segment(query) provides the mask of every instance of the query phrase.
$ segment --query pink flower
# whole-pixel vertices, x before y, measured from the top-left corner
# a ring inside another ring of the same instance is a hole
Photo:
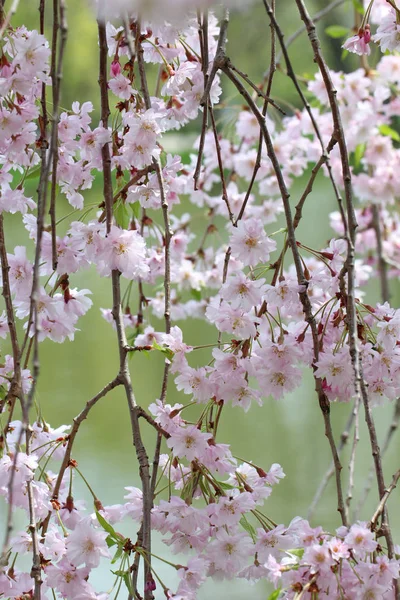
[[[97,530],[92,527],[88,521],[81,521],[78,526],[69,535],[66,542],[67,553],[67,557],[69,561],[76,566],[84,564],[89,568],[93,568],[99,565],[101,556],[106,557],[111,557],[105,540],[108,534],[106,532]]]
[[[33,270],[32,265],[26,256],[26,248],[23,246],[17,246],[14,250],[14,255],[8,254],[7,256],[10,268],[9,274],[11,291],[15,294],[17,298],[21,298],[30,294],[32,287]]]
[[[134,92],[130,80],[124,76],[120,73],[119,73],[109,80],[108,85],[109,89],[119,98],[126,100],[128,100]]]
[[[367,527],[366,522],[359,522],[353,525],[352,525],[349,532],[346,536],[344,541],[355,553],[358,556],[362,555],[368,552],[373,552],[376,548],[378,544],[374,539],[374,534]]]
[[[388,13],[380,23],[376,33],[373,37],[373,41],[379,43],[382,52],[398,50],[400,46],[399,38],[400,28],[400,24],[398,24],[395,11],[391,6]]]
[[[346,40],[346,42],[341,47],[350,52],[355,53],[359,55],[370,55],[371,50],[369,44],[371,38],[370,27],[367,23],[364,29],[360,29],[358,34]]]
[[[252,551],[254,551],[254,547],[248,535],[244,533],[229,533],[224,529],[219,529],[216,534],[214,539],[208,547],[208,551],[207,555],[209,560],[213,561],[213,567],[218,571],[222,571],[226,577],[231,577],[236,574],[239,569],[243,568],[249,557]]]
[[[199,459],[209,443],[207,441],[213,437],[210,433],[203,433],[195,426],[189,426],[185,428],[181,427],[171,434],[171,436],[167,441],[167,446],[172,449],[174,456],[181,458],[185,457],[190,461],[194,460],[197,456]]]
[[[148,267],[146,263],[146,249],[144,240],[137,231],[127,230],[122,230],[116,226],[112,226],[109,234],[103,241],[96,258],[97,266],[101,275],[106,276],[110,275],[112,270],[119,270],[123,276],[129,279],[134,279],[145,276],[148,271]]]
[[[230,239],[230,244],[233,255],[247,265],[254,266],[261,262],[268,262],[271,253],[276,249],[276,242],[266,236],[262,222],[260,220],[252,218],[245,221],[240,221],[237,227],[233,229]]]
[[[212,389],[209,381],[207,378],[207,372],[204,367],[197,369],[187,366],[182,369],[181,374],[175,379],[176,386],[179,391],[183,390],[185,394],[189,394],[193,395],[193,398],[199,402],[207,402],[210,398]]]

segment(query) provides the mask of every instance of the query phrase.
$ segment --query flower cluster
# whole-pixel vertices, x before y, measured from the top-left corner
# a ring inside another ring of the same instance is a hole
[[[37,245],[40,231],[39,258],[33,262],[31,248],[20,245],[3,255],[3,286],[26,340],[73,341],[79,321],[91,307],[90,291],[70,286],[75,274],[92,266],[101,277],[117,278],[124,291],[115,307],[102,309],[103,317],[119,331],[121,365],[127,352],[161,352],[166,361],[164,395],[137,414],[157,430],[164,448],[157,461],[167,482],[165,495],[158,499],[164,481],[154,476],[151,502],[138,487],[128,487],[123,503],[103,506],[92,490],[95,512],[74,496],[78,465],[69,453],[81,420],[54,429],[40,417],[32,426],[13,417],[15,400],[32,391],[32,376],[8,355],[0,368],[0,406],[7,424],[1,439],[0,494],[13,509],[22,509],[31,525],[12,537],[0,565],[0,597],[17,599],[34,596],[37,579],[17,566],[17,554],[36,553],[43,599],[55,594],[68,600],[103,600],[114,597],[123,582],[133,598],[138,559],[149,563],[141,528],[135,541],[122,533],[126,518],[144,526],[147,509],[153,530],[160,532],[172,553],[188,553],[186,565],[171,563],[180,578],[175,593],[150,569],[145,584],[146,600],[157,587],[174,600],[194,600],[206,577],[270,581],[286,600],[309,594],[314,598],[392,598],[400,561],[384,553],[372,524],[361,521],[330,534],[297,517],[287,526],[276,524],[265,512],[264,503],[285,473],[276,462],[268,469],[234,458],[230,446],[218,440],[220,416],[233,407],[237,414],[271,398],[278,400],[302,385],[303,372],[311,370],[327,402],[349,402],[356,396],[355,375],[349,356],[351,330],[346,275],[348,268],[348,237],[340,212],[330,215],[335,238],[312,249],[299,234],[296,244],[300,266],[284,261],[291,244],[277,222],[284,210],[280,185],[270,152],[259,146],[260,122],[253,110],[239,108],[232,136],[204,130],[187,162],[163,149],[169,133],[204,115],[205,63],[212,65],[220,48],[218,20],[211,13],[200,37],[198,19],[193,13],[184,24],[130,20],[129,28],[107,23],[106,36],[109,56],[108,89],[116,103],[112,127],[92,124],[92,103],[75,103],[61,114],[57,125],[56,172],[49,174],[74,210],[56,226],[41,228],[33,199],[25,196],[25,181],[50,154],[38,103],[43,83],[48,85],[50,49],[44,37],[23,27],[8,31],[0,64],[0,218],[19,212],[28,236]],[[362,287],[386,265],[389,278],[400,275],[399,218],[393,208],[399,185],[399,137],[395,127],[400,108],[396,87],[400,81],[400,56],[383,56],[374,72],[332,73],[352,161],[354,188],[358,199],[355,274],[355,333],[370,406],[400,396],[400,312],[386,302],[368,304]],[[314,106],[281,118],[270,110],[263,120],[288,189],[331,149],[324,173],[344,185],[339,149],[332,142],[334,131],[325,83],[319,74],[307,84]],[[196,345],[189,345],[177,323],[195,317],[214,327],[215,339],[206,364],[197,363]],[[104,170],[104,148],[111,154],[112,196],[90,207],[84,195]],[[118,565],[116,590],[98,594],[92,573],[104,558]],[[145,65],[155,65],[159,72],[156,95],[145,97],[143,79],[136,73],[131,36]],[[374,37],[384,49],[395,49],[397,12],[389,6]],[[361,53],[369,53],[370,29],[366,23],[347,47]],[[165,402],[169,373],[186,404]],[[209,107],[218,103],[222,91],[218,72],[210,84]],[[7,340],[13,323],[9,309],[0,316],[0,337]],[[165,331],[157,331],[152,317],[165,317]],[[122,368],[114,384],[129,384]],[[174,209],[184,200],[191,213]],[[19,368],[21,389],[13,389]],[[137,283],[139,303],[131,301]],[[304,305],[309,302],[310,315],[304,319]],[[379,242],[385,254],[376,257]],[[33,326],[33,303],[37,318]]]

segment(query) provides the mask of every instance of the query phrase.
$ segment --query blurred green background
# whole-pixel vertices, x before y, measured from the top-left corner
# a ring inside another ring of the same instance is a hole
[[[274,490],[265,507],[266,514],[277,523],[288,523],[296,515],[305,516],[315,491],[330,463],[330,452],[311,376],[307,373],[301,388],[280,402],[267,397],[262,408],[256,406],[245,415],[240,408],[226,408],[217,441],[231,443],[233,454],[255,462],[267,470],[274,461],[281,464],[287,476]],[[118,366],[116,338],[113,329],[100,316],[100,307],[111,307],[111,287],[109,279],[100,279],[92,269],[71,277],[71,287],[90,288],[94,306],[80,322],[81,331],[76,334],[75,343],[57,344],[45,341],[40,347],[41,372],[38,388],[37,401],[45,419],[54,426],[70,423],[87,401],[115,376]],[[99,403],[82,426],[74,447],[73,456],[103,504],[123,502],[124,486],[140,485],[137,462],[132,444],[126,401],[122,390],[116,390]],[[96,108],[93,121],[95,127],[98,120],[97,63],[97,31],[94,15],[83,0],[68,0],[68,23],[69,29],[61,105],[67,109],[74,100],[93,102]],[[260,0],[249,8],[233,15],[229,29],[228,53],[234,64],[256,81],[260,81],[269,64],[269,33],[268,20]],[[298,236],[312,246],[322,247],[332,234],[328,226],[327,214],[336,208],[330,188],[321,176],[307,204]],[[136,398],[145,407],[159,397],[163,362],[154,352],[148,357],[136,353],[130,364]],[[341,62],[340,40],[327,39],[323,31],[328,25],[339,24],[351,27],[354,21],[354,8],[350,0],[318,24],[326,57],[332,68],[348,70],[358,66],[353,56]],[[229,594],[231,600],[247,597],[256,600],[266,599],[267,587],[260,584],[250,588],[246,581],[210,583],[202,589],[199,598],[221,600]],[[312,522],[331,530],[340,525],[334,484],[331,480]],[[355,498],[356,503],[363,491],[365,478],[371,463],[371,454],[362,415],[360,419],[361,440],[358,447]],[[289,48],[298,75],[307,76],[315,70],[307,40],[304,34]],[[190,345],[207,344],[215,338],[215,330],[199,321],[179,322]],[[164,137],[164,145],[169,151],[188,153],[198,128],[198,122],[190,125],[180,136]],[[301,25],[293,0],[278,2],[278,16],[287,36]],[[300,106],[291,83],[282,70],[276,74],[274,98],[291,106]],[[22,1],[13,24],[24,23],[29,29],[38,27],[37,1]],[[17,219],[10,217],[7,221],[6,237],[10,251],[15,245],[28,243]],[[385,473],[387,482],[399,466],[399,440],[395,438],[385,458]],[[352,408],[344,405],[332,405],[332,414],[337,441]],[[374,411],[381,441],[390,422],[393,404]],[[242,103],[223,80],[224,91],[227,104],[224,120],[229,122],[235,114],[233,107]],[[389,502],[393,528],[400,534],[400,512],[398,508],[398,493],[394,492]],[[174,587],[175,573],[165,565],[156,561],[155,565],[164,581]],[[101,202],[101,181],[96,181],[92,190],[85,192],[85,203]],[[96,574],[98,589],[107,590],[113,580],[105,567]],[[368,521],[377,503],[377,495],[373,490],[361,516]],[[152,458],[155,437],[153,431],[143,424],[145,443]],[[168,392],[168,402],[187,401],[188,397],[178,393],[172,383]],[[326,6],[326,0],[309,0],[307,4],[312,14]],[[293,207],[306,182],[306,176],[292,188]],[[200,366],[208,361],[208,351],[199,351],[191,358]],[[380,298],[375,280],[368,288],[370,304]],[[59,217],[71,211],[61,195],[57,209]],[[136,523],[127,523],[123,531],[134,540],[137,529]],[[155,552],[167,557],[168,549],[156,542]],[[82,491],[90,504],[90,498],[77,478],[76,497]],[[162,330],[163,323],[150,318],[156,330]],[[343,482],[346,491],[349,472],[344,467]],[[398,305],[397,290],[393,288],[392,304]],[[346,466],[349,452],[348,447],[342,461]],[[35,194],[36,182],[31,182],[31,195]],[[191,210],[184,199],[182,211]],[[7,344],[2,344],[2,355],[8,352]],[[158,590],[156,598],[165,597]]]

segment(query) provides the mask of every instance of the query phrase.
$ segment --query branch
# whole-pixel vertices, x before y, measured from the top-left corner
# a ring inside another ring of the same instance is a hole
[[[317,506],[331,478],[335,473],[335,465],[333,461],[325,474],[316,492],[308,510],[307,515],[307,519],[311,520]],[[338,454],[340,455],[343,449],[347,443],[350,435],[350,431],[354,421],[355,417],[354,409],[353,408],[346,424],[345,428],[340,437],[340,442],[338,446]]]
[[[385,491],[375,512],[371,519],[370,524],[371,531],[375,530],[377,523],[378,519],[384,511],[386,503],[391,493],[396,487],[398,481],[400,477],[400,468],[395,474],[390,485]]]
[[[63,459],[52,493],[51,501],[55,503],[58,501],[59,493],[64,474],[70,463],[72,448],[77,434],[81,424],[87,417],[92,408],[96,405],[98,401],[107,395],[114,388],[122,384],[122,382],[119,376],[118,376],[109,383],[96,395],[86,403],[85,407],[73,420],[73,425],[70,433],[68,436],[68,440]],[[42,525],[42,535],[44,536],[47,531],[51,513],[49,513]]]
[[[58,155],[58,137],[59,107],[63,62],[68,30],[66,18],[66,9],[64,0],[53,0],[53,34],[52,47],[51,70],[53,101],[51,143],[53,150],[52,172],[50,202],[50,208],[49,213],[51,221],[52,249],[52,257],[53,269],[56,270],[58,261],[56,243],[56,201],[57,179]],[[58,53],[58,61],[56,57],[57,49],[58,28],[60,31],[60,43]]]
[[[304,275],[303,267],[297,244],[289,199],[289,195],[265,120],[247,91],[231,70],[225,64],[220,68],[231,80],[244,98],[258,121],[265,141],[268,156],[271,161],[278,183],[283,203],[287,226],[288,242],[292,252],[298,283],[303,291],[299,292],[299,297],[302,304],[305,320],[310,326],[313,342],[314,357],[313,364],[318,363],[319,351],[319,342],[316,324],[307,290],[308,283]],[[343,525],[347,525],[346,513],[344,504],[340,473],[342,468],[333,436],[330,417],[330,404],[322,387],[320,378],[314,377],[316,390],[325,425],[325,433],[330,445],[335,467],[338,502],[338,510],[341,515]]]
[[[224,8],[224,15],[220,27],[220,31],[215,56],[212,65],[211,71],[208,75],[204,69],[208,64],[208,55],[202,57],[203,64],[204,82],[204,92],[199,104],[203,107],[203,118],[199,144],[197,163],[193,177],[194,181],[194,189],[197,190],[200,173],[206,133],[207,127],[207,120],[209,101],[209,97],[212,85],[216,75],[221,65],[225,60],[225,50],[227,35],[227,30],[229,22],[229,11]],[[204,32],[203,35],[203,52],[208,51],[208,39],[206,44],[204,41]]]
[[[377,205],[373,203],[372,206],[373,222],[373,226],[375,233],[376,237],[377,249],[377,254],[379,269],[379,273],[381,289],[381,295],[383,303],[389,301],[390,297],[388,277],[387,272],[387,263],[384,257],[382,239],[382,234],[381,230],[379,209]]]
[[[375,426],[369,402],[367,390],[363,376],[362,369],[357,343],[357,326],[355,302],[355,240],[357,225],[353,201],[351,174],[346,143],[336,93],[326,64],[323,57],[315,26],[308,13],[303,0],[295,0],[301,17],[306,27],[314,54],[314,58],[319,68],[328,94],[334,126],[334,136],[337,140],[339,146],[342,168],[346,201],[348,230],[347,238],[348,250],[346,264],[348,276],[347,281],[348,286],[347,295],[347,320],[351,361],[353,366],[355,391],[356,395],[362,398],[374,461],[379,494],[380,498],[385,494],[385,488],[382,464]],[[385,527],[385,536],[388,548],[389,559],[394,556],[394,545],[390,529],[387,522],[387,512],[385,506],[382,514]],[[397,581],[394,581],[396,597],[400,595]]]
[[[150,518],[152,505],[152,500],[150,490],[150,477],[148,459],[141,435],[139,421],[138,408],[134,394],[127,359],[126,345],[128,347],[123,320],[120,287],[120,271],[112,270],[112,286],[113,304],[112,313],[116,326],[120,363],[118,376],[124,387],[129,409],[133,441],[138,461],[143,494],[143,548],[147,555],[144,567],[145,583],[151,576],[151,565],[150,561],[151,549],[151,522]],[[107,128],[110,113],[107,86],[107,57],[108,51],[105,24],[98,20],[98,26],[100,49],[99,80],[101,99],[101,115],[103,127]],[[104,184],[103,190],[106,212],[106,221],[107,233],[111,228],[113,213],[113,195],[111,171],[111,161],[109,145],[105,144],[102,149],[102,160]],[[152,592],[145,589],[144,596],[145,600],[151,600],[153,596]],[[136,30],[140,30],[139,24]]]
[[[383,458],[387,451],[394,433],[397,431],[399,425],[400,419],[400,396],[396,402],[396,403],[391,423],[387,431],[384,443],[383,443],[381,451],[381,457]],[[358,520],[359,516],[367,498],[372,486],[372,482],[375,469],[373,462],[368,474],[365,485],[356,509],[353,520]]]

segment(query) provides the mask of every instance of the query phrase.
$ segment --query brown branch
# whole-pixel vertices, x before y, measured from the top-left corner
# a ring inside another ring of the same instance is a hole
[[[377,205],[373,203],[372,205],[373,223],[373,227],[376,236],[377,250],[378,268],[380,280],[382,301],[385,302],[389,301],[390,297],[388,277],[387,270],[387,263],[385,259],[383,251],[382,236],[379,209]]]
[[[287,48],[287,44],[285,44],[283,33],[277,21],[273,11],[267,0],[263,0],[267,13],[276,30],[286,65],[287,75],[291,80],[311,121],[314,130],[321,147],[323,157],[325,157],[325,161],[329,176],[340,211],[345,231],[347,231],[347,222],[345,213],[343,207],[342,199],[335,181],[329,159],[329,151],[325,148],[322,136],[317,122],[310,105],[305,96],[300,85],[292,65]],[[332,135],[333,139],[335,139],[335,135]],[[331,147],[332,139],[329,145]]]
[[[318,361],[319,353],[319,342],[316,324],[312,311],[312,306],[307,291],[308,283],[304,275],[302,262],[297,244],[289,199],[289,195],[265,120],[250,95],[228,66],[224,64],[221,69],[229,78],[243,97],[257,119],[263,134],[268,156],[271,161],[278,183],[283,203],[287,227],[288,243],[292,253],[299,285],[303,291],[299,292],[299,296],[303,309],[305,321],[309,324],[312,333],[314,356],[312,369],[316,369],[315,365]],[[330,417],[330,403],[322,387],[322,381],[314,376],[316,390],[325,425],[325,434],[329,442],[335,466],[336,481],[338,502],[338,510],[341,516],[343,525],[347,525],[346,513],[344,504],[341,480],[341,465],[333,435]]]
[[[120,361],[118,377],[124,387],[129,409],[133,441],[139,466],[139,472],[142,484],[143,500],[143,548],[147,555],[144,567],[145,584],[151,577],[151,566],[150,562],[151,548],[151,517],[152,500],[150,490],[150,474],[147,454],[142,440],[139,422],[138,408],[134,394],[128,365],[126,348],[127,342],[123,319],[121,304],[120,281],[120,271],[112,270],[112,283],[113,305],[112,312],[116,327]],[[101,100],[101,116],[103,127],[107,128],[110,113],[107,88],[107,57],[108,51],[105,24],[98,20],[98,25],[100,49],[99,80]],[[111,171],[111,162],[109,144],[104,144],[102,151],[102,158],[104,185],[103,190],[106,212],[107,233],[110,231],[113,215],[113,195]],[[145,588],[144,595],[145,600],[152,600],[153,594]],[[137,31],[140,31],[140,24],[137,24]]]
[[[395,408],[393,414],[392,420],[386,434],[381,450],[381,454],[382,458],[383,458],[387,451],[394,433],[396,432],[399,426],[400,418],[400,396],[396,401]],[[363,490],[354,515],[354,520],[358,519],[372,486],[372,483],[375,471],[374,462],[371,466]]]
[[[10,23],[13,16],[17,11],[19,3],[19,0],[13,0],[13,2],[8,13],[4,17],[4,2],[5,0],[2,1],[1,12],[1,19],[0,36],[0,40],[2,39],[7,28]]]
[[[349,465],[349,478],[348,489],[346,497],[346,503],[347,517],[349,520],[349,514],[351,502],[353,497],[354,481],[355,463],[356,455],[356,451],[359,440],[359,413],[360,399],[358,395],[354,401],[354,405],[353,412],[355,424],[351,454]]]
[[[160,192],[161,206],[164,224],[164,259],[165,263],[164,272],[164,312],[165,332],[169,335],[171,328],[171,319],[170,315],[171,307],[171,281],[170,248],[172,235],[169,216],[169,208],[163,176],[160,159],[153,157],[153,165],[155,170]],[[148,557],[144,565],[144,569],[145,583],[151,576],[150,550],[151,538],[151,509],[153,508],[155,487],[156,483],[161,449],[161,432],[158,430],[154,455],[150,485],[147,499],[143,490],[144,513],[143,524],[143,545],[148,548]],[[150,110],[151,104],[143,56],[143,50],[140,38],[140,28],[137,28],[136,44],[137,58],[142,92],[146,108]],[[160,400],[164,404],[166,396],[169,374],[169,362],[165,362]],[[153,598],[153,593],[145,588],[144,598],[149,600]],[[136,590],[136,580],[137,574],[132,586]],[[207,46],[207,42],[203,43]]]
[[[218,133],[213,110],[211,103],[210,102],[208,108],[211,119],[213,133],[214,137],[217,156],[218,167],[220,175],[222,190],[222,198],[224,201],[227,208],[229,219],[234,226],[235,223],[234,216],[231,209],[228,196],[226,185],[223,163],[221,153],[221,148],[219,140]]]
[[[348,0],[335,0],[318,12],[313,16],[313,22],[316,23],[322,19],[327,15],[333,10],[346,2]],[[286,49],[301,35],[306,31],[306,27],[303,25],[296,30],[293,34],[288,37],[285,43]],[[283,54],[282,50],[277,57],[277,64],[281,61]],[[269,70],[264,74],[264,78],[267,78],[269,75]]]
[[[50,205],[49,213],[51,221],[52,249],[52,261],[53,269],[56,270],[58,261],[56,243],[56,200],[57,178],[58,156],[58,134],[59,112],[60,95],[63,65],[63,61],[68,31],[66,16],[65,0],[53,0],[53,34],[52,47],[51,70],[53,101],[52,125],[51,142],[53,149],[52,174],[51,182]],[[60,32],[60,40],[58,52],[58,61],[57,55],[58,29]]]
[[[383,495],[377,508],[371,519],[370,524],[371,531],[375,530],[377,523],[378,519],[383,512],[388,499],[390,495],[395,488],[400,477],[400,468],[395,474],[390,485],[385,491],[384,495]]]
[[[203,118],[201,130],[196,168],[193,176],[194,182],[194,189],[198,190],[198,182],[200,175],[205,139],[207,128],[207,122],[209,101],[209,97],[212,85],[216,75],[220,67],[221,63],[225,61],[225,50],[227,35],[227,30],[229,22],[229,12],[226,8],[220,25],[220,32],[215,55],[209,75],[205,70],[204,72],[204,92],[199,104],[203,107]],[[207,56],[202,58],[203,68],[208,65],[208,53]],[[203,46],[204,52],[206,47],[203,38]]]
[[[112,389],[122,384],[122,382],[119,375],[110,382],[97,394],[90,400],[86,404],[84,408],[73,420],[72,428],[67,438],[68,439],[62,463],[58,473],[57,479],[53,487],[51,501],[57,503],[64,474],[70,463],[72,448],[77,434],[81,424],[87,418],[89,413],[99,400],[106,396]],[[47,516],[42,525],[42,536],[46,533],[51,515],[51,511]]]
[[[330,480],[335,473],[335,465],[333,461],[325,474],[316,492],[308,510],[307,515],[307,519],[310,521],[322,496]],[[354,409],[352,409],[344,430],[340,436],[340,440],[337,451],[339,455],[341,454],[343,449],[347,443],[349,439],[350,433],[355,417]]]
[[[346,143],[335,89],[327,66],[323,57],[315,26],[307,11],[303,0],[295,0],[301,17],[306,27],[308,35],[314,54],[314,58],[320,70],[328,95],[334,126],[334,136],[337,140],[339,146],[342,168],[346,201],[348,232],[347,238],[348,250],[346,263],[347,271],[347,322],[349,337],[350,354],[354,375],[355,395],[361,397],[364,405],[365,418],[368,428],[380,499],[385,494],[385,486],[380,451],[377,439],[375,424],[373,419],[366,386],[363,376],[362,368],[357,343],[357,323],[355,301],[355,241],[357,225],[353,201],[351,174]],[[394,557],[394,545],[387,517],[387,511],[385,506],[382,512],[383,523],[389,558]],[[394,581],[396,598],[400,597],[398,582]]]

